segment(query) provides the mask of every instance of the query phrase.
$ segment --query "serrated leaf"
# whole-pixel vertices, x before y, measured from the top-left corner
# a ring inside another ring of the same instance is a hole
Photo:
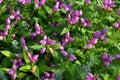
[[[5,50],[1,51],[0,52],[7,57],[11,57],[12,55],[13,54],[9,51]]]

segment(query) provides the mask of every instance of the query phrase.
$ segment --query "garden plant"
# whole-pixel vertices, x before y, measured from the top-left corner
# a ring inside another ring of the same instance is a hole
[[[120,80],[120,0],[0,0],[0,80]]]

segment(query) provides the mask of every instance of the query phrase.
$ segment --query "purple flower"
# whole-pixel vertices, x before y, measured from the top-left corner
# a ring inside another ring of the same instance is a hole
[[[76,59],[75,55],[71,54],[70,56],[69,54],[69,60],[72,61],[76,60]]]
[[[56,41],[55,40],[51,40],[49,37],[45,36],[44,36],[43,40],[40,41],[40,43],[44,45],[49,44],[55,44]]]
[[[117,75],[117,80],[120,80],[120,74]]]
[[[120,16],[120,7],[118,10],[118,16]]]
[[[120,59],[120,54],[116,54],[116,58],[119,59]]]
[[[6,21],[6,25],[10,25],[11,22],[9,18],[7,18]]]
[[[44,34],[43,30],[41,29],[43,28],[40,28],[38,23],[36,23],[35,26],[35,30],[37,35],[42,34]]]
[[[97,43],[98,42],[98,38],[93,38],[89,39],[89,44],[92,44],[93,45]]]
[[[40,51],[41,54],[44,54],[46,50],[46,48],[42,48]]]
[[[86,0],[86,3],[89,4],[92,2],[90,0]]]
[[[21,40],[21,44],[24,45],[26,44],[25,39],[22,35],[20,42]]]
[[[0,4],[1,4],[3,0],[0,0]]]
[[[38,59],[39,55],[34,55],[32,56],[28,51],[27,55],[28,59],[32,62],[30,63],[33,63]]]
[[[16,72],[17,68],[14,64],[10,70],[8,70],[8,74],[12,75],[11,76],[11,78],[15,80],[17,76]]]
[[[113,24],[115,28],[120,28],[120,21],[118,21],[118,22]]]
[[[104,0],[104,6],[105,8],[109,8],[110,7],[111,8],[115,7],[114,0]]]
[[[92,33],[94,35],[92,36],[98,37],[102,34],[101,33],[100,31],[96,31]]]
[[[83,19],[82,17],[81,19],[81,23],[84,27],[87,26],[91,26],[89,22],[89,19],[87,18]]]
[[[53,11],[58,11],[59,9],[59,4],[61,3],[57,2],[56,3],[53,8],[55,10]]]
[[[23,4],[27,4],[31,2],[31,0],[18,0],[18,2]]]
[[[66,51],[62,51],[62,53],[64,57],[68,57],[68,53]]]
[[[35,8],[39,8],[38,7],[45,4],[46,0],[42,0],[38,1],[40,0],[35,0]]]
[[[66,12],[67,10],[68,12],[69,8],[66,4],[62,3],[62,6]]]
[[[47,72],[44,73],[46,78],[49,78],[50,76],[51,75]]]
[[[106,29],[105,27],[100,33],[100,31],[96,31],[92,33],[94,37],[100,38],[100,39],[104,41],[108,41],[108,40],[105,36],[105,35],[108,31],[107,27]]]
[[[95,75],[95,77],[92,73],[88,73],[85,80],[96,80],[98,77],[98,75]]]
[[[108,31],[107,27],[106,29],[105,27],[101,33],[103,35],[107,33]]]
[[[111,57],[108,57],[106,52],[104,52],[102,56],[102,60],[104,61],[105,66],[109,66],[110,62],[113,61],[114,58],[110,56]]]
[[[90,49],[94,46],[92,44],[88,44],[87,47],[89,49]]]

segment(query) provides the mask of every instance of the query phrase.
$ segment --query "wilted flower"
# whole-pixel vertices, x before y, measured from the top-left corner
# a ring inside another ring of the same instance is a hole
[[[98,75],[95,75],[95,77],[92,73],[88,73],[85,80],[96,80],[98,77]]]
[[[109,58],[106,52],[104,52],[102,56],[102,60],[104,61],[105,66],[109,66],[110,62],[113,61],[114,58],[110,56]]]

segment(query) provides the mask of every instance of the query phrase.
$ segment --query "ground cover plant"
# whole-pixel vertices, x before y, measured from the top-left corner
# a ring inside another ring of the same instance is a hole
[[[0,80],[120,80],[120,0],[0,0]]]

